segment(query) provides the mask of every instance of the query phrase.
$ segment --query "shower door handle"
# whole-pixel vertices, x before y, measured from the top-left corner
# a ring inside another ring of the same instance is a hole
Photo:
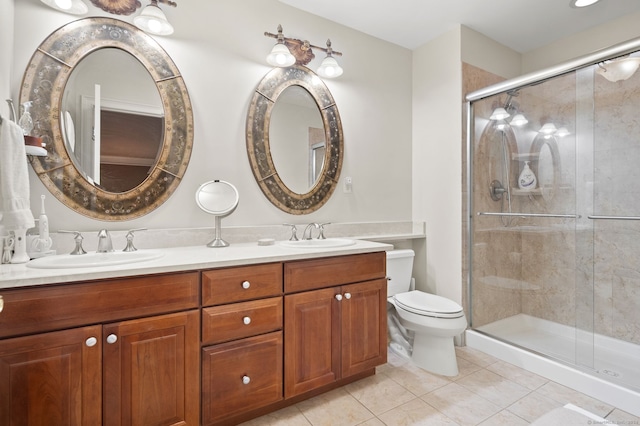
[[[588,218],[594,220],[640,220],[640,216],[614,216],[594,215],[589,215]]]

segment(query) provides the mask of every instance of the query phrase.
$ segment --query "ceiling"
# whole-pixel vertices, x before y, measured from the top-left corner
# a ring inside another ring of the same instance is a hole
[[[279,0],[289,5],[412,50],[461,24],[478,32],[520,53],[525,53],[573,34],[632,13],[640,12],[640,0],[602,0],[594,5],[579,9],[570,7],[569,0]]]

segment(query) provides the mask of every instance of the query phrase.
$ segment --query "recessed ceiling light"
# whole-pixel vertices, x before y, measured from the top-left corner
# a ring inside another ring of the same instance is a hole
[[[594,4],[598,2],[600,0],[570,0],[570,6],[574,8],[581,8],[589,6]]]

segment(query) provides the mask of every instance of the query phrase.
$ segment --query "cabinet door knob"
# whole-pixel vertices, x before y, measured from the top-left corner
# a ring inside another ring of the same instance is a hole
[[[110,334],[107,338],[107,343],[111,344],[115,343],[118,339],[118,337],[114,334]]]
[[[250,283],[249,281],[245,281],[242,283],[242,287],[245,289],[249,289],[251,284]]]
[[[0,312],[2,312],[4,307],[4,303],[3,296],[0,295]]]
[[[347,292],[347,293],[344,294],[344,296],[346,299],[350,299],[351,298],[351,294]]]
[[[98,343],[97,338],[93,337],[88,337],[85,342],[86,346],[91,347],[95,346]]]
[[[249,384],[251,380],[249,376],[245,375],[242,378],[243,385],[244,384],[246,385]]]
[[[343,297],[341,294],[336,294],[338,295],[335,295],[336,300],[341,301]]]
[[[249,325],[251,322],[251,318],[247,316],[243,318],[243,322],[245,325]]]

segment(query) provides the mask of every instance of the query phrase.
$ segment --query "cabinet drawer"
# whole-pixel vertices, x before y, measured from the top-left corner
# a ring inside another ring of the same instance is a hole
[[[258,335],[281,329],[283,324],[283,305],[282,296],[268,299],[237,303],[206,308],[202,312],[202,339],[204,344],[211,344]]]
[[[211,270],[202,272],[202,300],[203,306],[217,305],[235,302],[282,295],[282,263],[269,264]]]
[[[4,300],[4,308],[0,315],[0,337],[4,337],[69,328],[79,326],[191,309],[198,307],[199,276],[197,272],[118,279],[65,284],[47,287],[0,290],[0,294]]]
[[[326,287],[353,283],[386,277],[386,252],[375,252],[377,253],[360,254],[291,262],[285,263],[284,272],[284,285],[286,293],[297,292]]]
[[[203,349],[202,362],[202,383],[203,425],[207,425],[233,415],[249,411],[282,400],[283,396],[282,383],[282,353],[283,343],[282,332],[278,331],[273,333],[217,345]]]

